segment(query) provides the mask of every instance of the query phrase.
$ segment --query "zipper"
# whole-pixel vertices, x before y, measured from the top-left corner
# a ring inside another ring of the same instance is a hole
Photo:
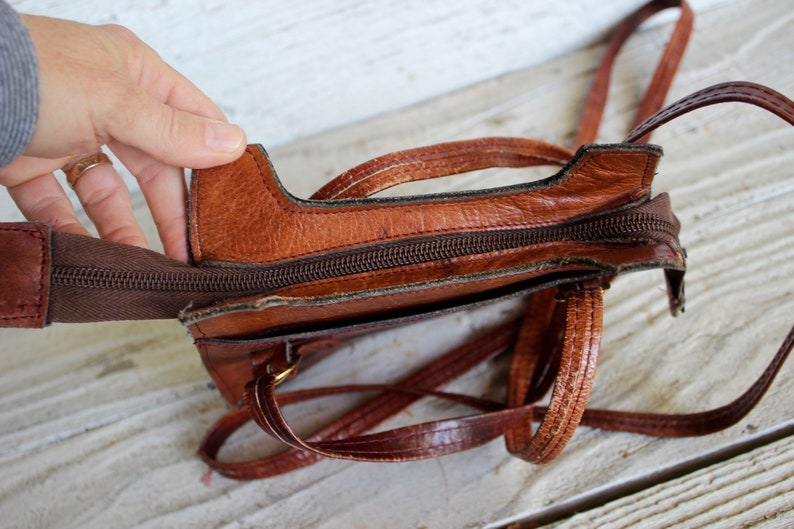
[[[677,238],[678,225],[662,214],[644,209],[640,206],[572,222],[567,224],[548,227],[465,232],[432,236],[425,236],[373,244],[368,246],[336,251],[273,265],[254,266],[207,266],[175,271],[126,270],[52,264],[51,285],[91,289],[163,292],[245,294],[264,293],[291,285],[367,272],[508,250],[542,244],[567,241],[578,242],[635,244],[652,240],[667,242]]]

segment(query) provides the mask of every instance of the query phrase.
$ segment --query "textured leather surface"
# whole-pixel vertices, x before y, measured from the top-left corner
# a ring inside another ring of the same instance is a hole
[[[590,146],[581,149],[560,172],[541,183],[473,193],[459,193],[401,200],[349,200],[301,201],[289,196],[279,184],[264,151],[256,145],[248,149],[247,157],[229,166],[199,173],[193,177],[192,239],[205,249],[194,249],[194,258],[214,267],[220,261],[243,259],[253,266],[261,259],[290,259],[365,246],[379,241],[409,239],[421,228],[421,234],[437,235],[483,228],[487,230],[533,228],[566,223],[647,199],[660,150],[653,146]],[[210,374],[229,404],[240,402],[246,384],[256,376],[254,365],[246,360],[246,354],[276,349],[283,340],[299,340],[295,333],[364,331],[470,306],[487,300],[589,276],[607,277],[638,269],[663,267],[684,270],[685,256],[675,236],[663,239],[635,236],[623,241],[588,242],[564,241],[434,261],[296,284],[270,293],[183,312],[180,319],[188,326]],[[526,145],[522,154],[539,152],[538,143],[509,139],[488,139],[462,145],[450,144],[389,155],[344,174],[345,188],[368,194],[394,182],[390,169],[423,165],[431,152],[439,161],[453,159],[446,168],[429,170],[436,177],[470,167],[459,158],[473,154],[472,146],[488,151],[487,163],[498,163],[500,151]],[[652,212],[666,219],[677,234],[678,225],[666,194],[637,206],[638,212]],[[302,228],[307,235],[295,237],[274,236],[276,224]],[[223,224],[201,221],[232,212],[237,212]],[[385,175],[380,183],[364,187],[359,183],[372,180],[369,175]],[[263,229],[254,218],[268,223]]]
[[[492,190],[486,193],[451,194],[423,200],[409,199],[398,200],[304,201],[289,195],[280,184],[264,150],[259,146],[250,146],[241,159],[229,165],[194,172],[191,187],[190,236],[193,258],[196,264],[224,262],[258,264],[273,263],[335,250],[418,235],[438,235],[466,230],[549,226],[633,202],[647,194],[660,152],[657,147],[641,145],[597,146],[583,149],[563,171],[545,181],[525,186],[523,192]],[[434,147],[443,153],[455,149],[442,145]]]
[[[329,226],[325,240],[320,236],[280,237],[271,244],[273,228],[264,231],[223,228],[208,224],[215,257],[230,258],[250,246],[249,261],[288,250],[293,253],[287,259],[416,236],[402,225],[415,229],[422,223],[424,236],[478,229],[486,230],[532,228],[564,223],[599,212],[624,206],[647,193],[658,156],[657,149],[635,150],[619,147],[588,150],[569,169],[552,178],[555,185],[501,190],[494,194],[444,195],[426,201],[398,202],[362,201],[338,206],[294,203],[289,210],[267,207],[259,213],[260,204],[249,197],[260,197],[253,188],[228,200],[250,203],[225,207],[225,200],[218,192],[198,199],[204,204],[193,213],[238,210],[248,211],[247,217],[262,216],[275,209],[271,222],[295,226],[310,220],[320,226]],[[556,272],[591,271],[614,275],[633,268],[660,266],[681,269],[685,266],[682,251],[676,240],[630,240],[628,244],[563,241],[391,268],[388,273],[376,271],[296,284],[262,296],[186,312],[181,316],[196,337],[239,337],[281,326],[323,321],[425,305],[475,294]],[[229,181],[255,182],[256,186],[278,191],[273,172],[242,159],[234,168],[202,176],[220,188],[237,187]],[[663,193],[637,210],[658,213],[678,228],[667,197]],[[380,224],[389,222],[393,236],[373,240]],[[268,198],[280,203],[290,198],[267,193]],[[194,234],[195,238],[205,240],[204,235]],[[599,180],[611,182],[599,187]]]
[[[0,321],[3,325],[27,328],[43,327],[46,323],[49,291],[49,276],[50,258],[49,237],[50,229],[48,225],[37,223],[0,223],[0,301]]]

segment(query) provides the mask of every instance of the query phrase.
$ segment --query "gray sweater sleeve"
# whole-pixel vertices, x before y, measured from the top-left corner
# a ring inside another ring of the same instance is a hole
[[[39,100],[38,81],[38,67],[34,48],[30,37],[19,16],[4,0],[0,0],[0,168],[6,165],[23,152],[30,141],[36,124]]]

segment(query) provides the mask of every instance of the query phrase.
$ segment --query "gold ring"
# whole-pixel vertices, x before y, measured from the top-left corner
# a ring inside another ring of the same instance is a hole
[[[66,175],[67,182],[72,189],[79,178],[91,169],[97,166],[107,164],[112,165],[110,158],[103,152],[96,152],[65,165],[62,169]]]

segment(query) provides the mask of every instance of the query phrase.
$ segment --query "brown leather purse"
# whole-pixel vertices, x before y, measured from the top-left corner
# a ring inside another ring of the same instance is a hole
[[[0,293],[0,317],[6,326],[40,327],[52,322],[77,322],[178,317],[188,329],[215,385],[234,408],[209,429],[199,454],[219,473],[241,479],[268,477],[308,465],[324,456],[370,461],[400,461],[439,456],[478,446],[504,435],[509,452],[530,462],[545,463],[560,453],[579,425],[662,436],[702,435],[730,426],[746,415],[764,393],[794,344],[794,327],[760,379],[736,401],[717,409],[683,416],[585,409],[599,357],[604,292],[616,275],[652,269],[664,269],[672,314],[684,309],[685,254],[678,240],[679,225],[666,194],[652,196],[651,185],[662,150],[647,143],[650,133],[664,122],[705,105],[735,100],[759,106],[794,124],[794,102],[769,88],[749,83],[728,83],[707,88],[659,111],[681,58],[692,26],[692,14],[685,2],[654,0],[626,19],[617,31],[598,70],[574,149],[522,138],[489,138],[440,144],[382,156],[343,173],[305,201],[289,195],[282,187],[263,147],[251,145],[241,159],[227,166],[192,172],[189,234],[193,263],[189,266],[150,251],[86,237],[52,232],[46,223],[0,223]],[[275,386],[296,373],[299,360],[334,350],[344,338],[521,295],[528,297],[523,315],[426,365],[405,379],[388,385],[350,386],[278,393]],[[592,145],[604,107],[611,66],[620,47],[641,22],[662,9],[676,6],[682,13],[638,112],[635,128],[621,144]],[[523,167],[559,165],[557,174],[537,182],[488,190],[397,198],[368,198],[374,193],[402,183],[494,167]],[[294,433],[279,407],[308,399],[361,390],[379,392],[376,397],[304,439]],[[507,349],[513,352],[506,403],[442,392],[444,384]],[[265,431],[291,447],[285,452],[255,461],[222,463],[216,456],[227,437],[252,418]],[[477,414],[373,433],[376,426],[425,395],[449,399],[481,411]],[[536,404],[551,392],[548,406]]]

